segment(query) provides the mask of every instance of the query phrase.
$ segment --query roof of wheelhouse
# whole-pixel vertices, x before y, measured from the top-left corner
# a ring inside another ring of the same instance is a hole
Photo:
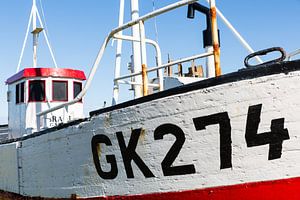
[[[70,69],[62,68],[26,68],[24,69],[12,76],[6,80],[6,84],[10,84],[24,78],[43,77],[51,77],[68,78],[72,78],[82,80],[86,80],[86,77],[83,71],[79,70]]]

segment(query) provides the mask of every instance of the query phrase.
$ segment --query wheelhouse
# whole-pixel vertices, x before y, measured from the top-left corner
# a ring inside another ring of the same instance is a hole
[[[84,72],[79,70],[56,68],[26,68],[9,78],[6,82],[8,86],[8,91],[7,95],[9,115],[8,123],[9,127],[9,138],[14,138],[29,134],[41,129],[49,128],[57,125],[63,123],[83,117],[83,105],[82,100],[77,103],[48,114],[41,117],[41,119],[36,117],[36,114],[57,105],[73,100],[82,90],[82,83],[86,78]]]

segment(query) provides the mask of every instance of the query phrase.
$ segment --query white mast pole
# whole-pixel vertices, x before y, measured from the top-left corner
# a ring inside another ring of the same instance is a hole
[[[133,57],[134,73],[143,71],[142,70],[141,63],[141,54],[140,43],[135,41],[132,42],[133,53]],[[134,85],[134,98],[138,98],[142,96],[142,76],[136,76],[134,82],[138,83],[138,85]],[[131,0],[131,16],[132,20],[135,20],[139,18],[139,4],[138,0]],[[132,35],[135,39],[139,39],[140,35],[139,24],[132,26]]]
[[[117,48],[116,52],[115,69],[115,79],[119,77],[120,75],[121,62],[122,44],[122,39],[117,39]],[[117,79],[115,82],[114,80],[113,96],[112,105],[114,105],[118,103],[119,93],[119,84]],[[123,25],[124,17],[124,0],[120,0],[119,20],[119,27]],[[118,35],[122,35],[123,31],[120,31],[119,33],[118,31]]]
[[[37,37],[38,37],[37,33],[35,33],[33,32],[33,67],[35,68],[37,65]],[[33,14],[32,27],[32,31],[36,30],[36,21],[37,17],[36,10],[37,12],[36,4],[36,0],[33,0],[33,11],[32,16]]]

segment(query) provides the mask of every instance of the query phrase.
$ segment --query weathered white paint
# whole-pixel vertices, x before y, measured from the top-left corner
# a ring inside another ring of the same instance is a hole
[[[21,194],[33,196],[56,197],[69,197],[73,194],[83,197],[136,194],[188,190],[266,180],[274,180],[300,176],[300,169],[298,165],[300,161],[300,139],[299,134],[300,114],[300,71],[287,74],[281,74],[224,84],[183,94],[175,95],[98,115],[85,122],[43,135],[23,141],[19,156],[22,165],[21,184]],[[248,107],[257,104],[263,104],[259,133],[270,131],[271,119],[285,118],[285,128],[289,130],[290,139],[283,142],[282,155],[280,159],[268,160],[268,153],[269,145],[247,148],[245,138],[245,130]],[[161,162],[174,142],[174,136],[166,135],[163,140],[154,140],[153,133],[158,126],[165,123],[172,123],[182,128],[186,137],[185,144],[173,165],[195,164],[196,173],[191,175],[171,176],[162,176]],[[219,143],[219,130],[217,125],[208,126],[206,130],[196,132],[192,119],[196,117],[204,116],[227,111],[231,120],[232,134],[232,168],[220,170]],[[119,131],[123,132],[127,144],[132,129],[141,128],[145,129],[145,133],[140,139],[136,151],[154,174],[156,178],[145,178],[136,165],[132,163],[135,178],[127,179],[115,132]],[[103,169],[109,171],[110,165],[105,162],[105,155],[115,154],[118,165],[118,176],[112,180],[104,180],[98,176],[93,161],[91,147],[91,140],[93,136],[99,134],[104,134],[112,140],[112,146],[101,145],[101,162]],[[1,183],[1,189],[8,188],[5,184]],[[13,192],[17,188],[12,188]]]
[[[18,168],[17,143],[9,143],[11,144],[0,145],[0,186],[1,190],[10,191],[12,192],[19,193],[19,183]]]

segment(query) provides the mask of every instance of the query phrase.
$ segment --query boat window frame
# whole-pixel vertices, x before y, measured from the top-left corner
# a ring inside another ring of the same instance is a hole
[[[78,81],[73,81],[73,99],[75,99],[82,90],[82,84],[83,86],[82,82]],[[79,93],[75,96],[75,84],[79,84],[80,85],[80,89]],[[77,102],[82,103],[82,101],[83,103],[82,98]]]
[[[20,104],[25,103],[25,81],[24,81],[22,82],[21,82],[15,85],[15,104]]]
[[[29,80],[28,83],[28,102],[46,102],[46,81],[44,80]],[[30,93],[31,94],[30,86],[32,82],[43,82],[44,84],[44,89],[43,93],[44,91],[44,96],[42,97],[45,97],[41,100],[31,100],[30,96],[31,97]]]
[[[68,80],[52,80],[52,102],[68,102],[69,98],[69,91],[68,84],[69,86],[68,81]],[[54,99],[54,84],[55,82],[60,83],[58,82],[62,83],[66,83],[66,85],[65,89],[66,99],[62,100],[60,100]]]

